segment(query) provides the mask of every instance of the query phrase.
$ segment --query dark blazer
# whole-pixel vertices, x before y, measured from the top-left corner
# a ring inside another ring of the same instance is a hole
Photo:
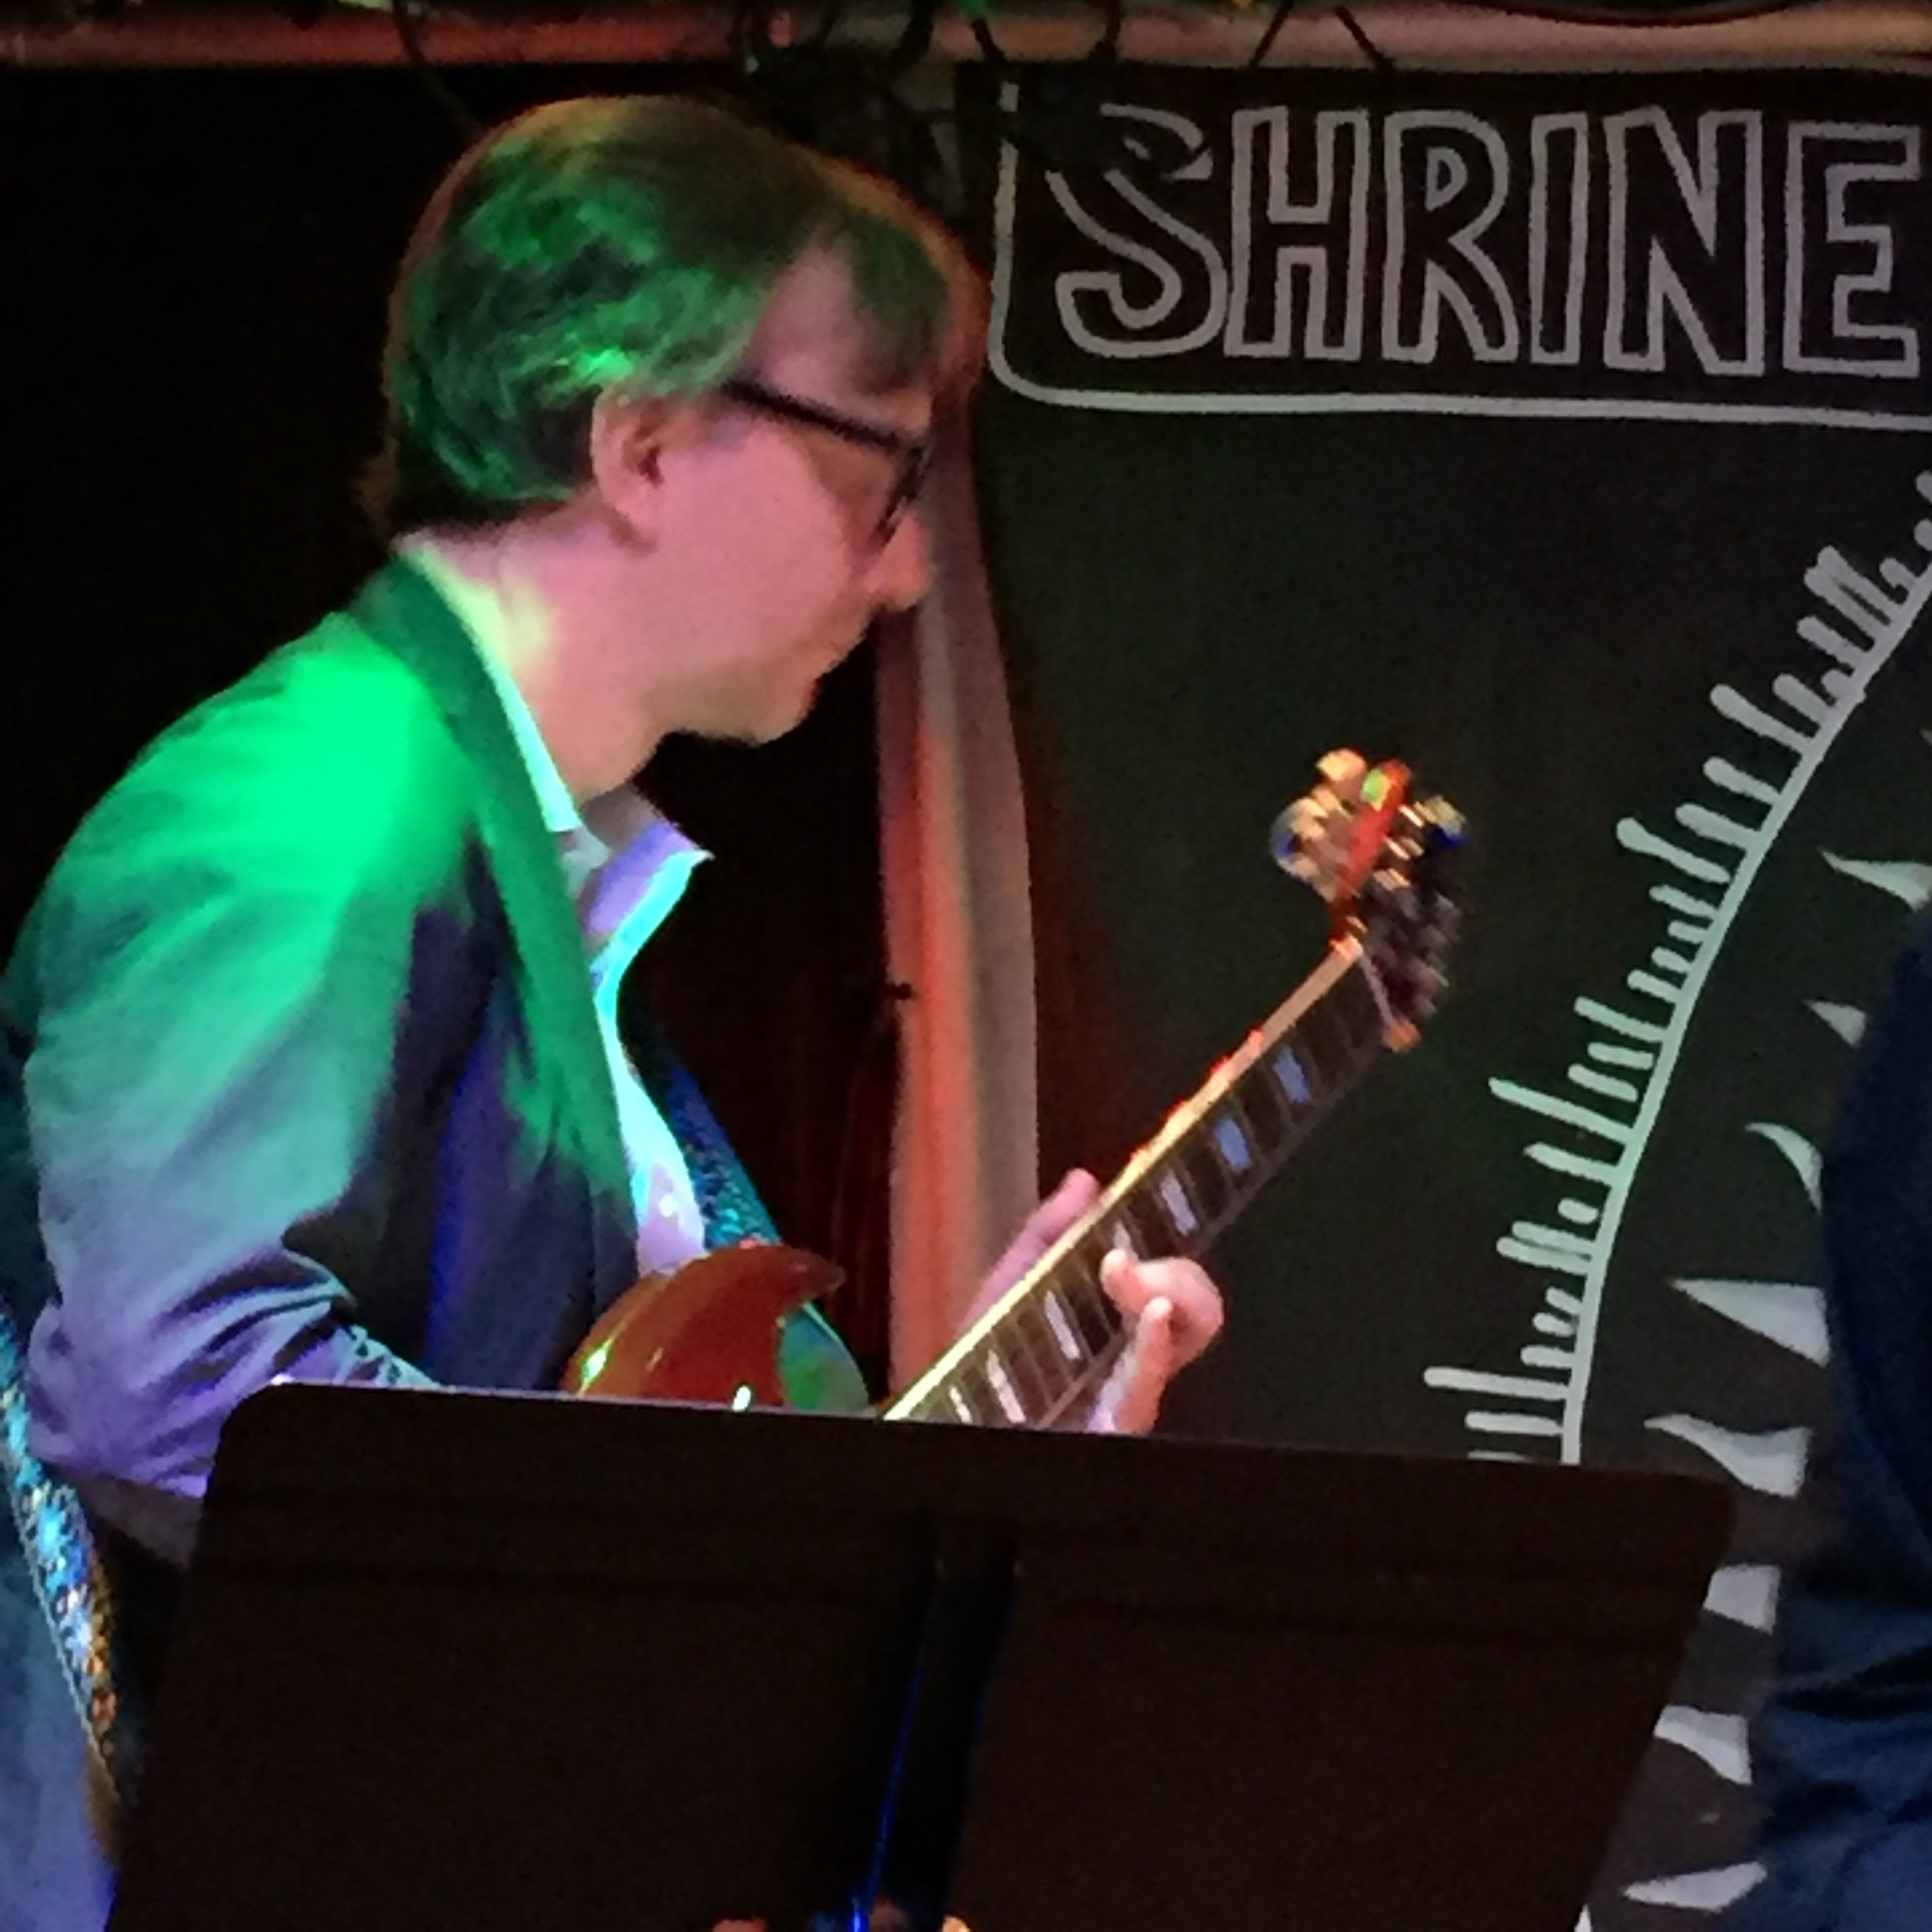
[[[1731,1932],[1923,1932],[1932,1925],[1932,928],[1922,923],[1896,965],[1889,995],[1871,1017],[1824,1165],[1821,1203],[1837,1428],[1826,1470],[1838,1503],[1832,1533],[1809,1564],[1786,1581],[1776,1681],[1753,1735],[1758,1786],[1765,1803],[1761,1853],[1766,1874],[1726,1921]]]
[[[635,1279],[635,1223],[608,1063],[597,1032],[582,937],[524,765],[474,646],[424,578],[392,563],[354,604],[165,733],[92,812],[54,869],[0,985],[0,1303],[32,1342],[27,1382],[33,1449],[72,1473],[131,1485],[135,1528],[152,1499],[198,1496],[227,1413],[274,1375],[521,1388],[550,1386],[592,1318]],[[84,1822],[83,1733],[8,1513],[0,1510],[0,1930],[80,1932],[103,1917],[108,1881]],[[118,1622],[154,1638],[122,1676],[148,1676],[164,1635],[171,1573],[120,1548]]]
[[[82,826],[30,917],[5,981],[0,1148],[19,1145],[21,1110],[32,1109],[38,1222],[9,1215],[1,1277],[23,1327],[41,1316],[29,1362],[36,1447],[68,1470],[193,1494],[203,1480],[220,1417],[276,1373],[341,1380],[414,1380],[511,1388],[549,1386],[592,1318],[635,1279],[635,1226],[611,1082],[589,993],[583,945],[551,837],[489,678],[452,614],[417,571],[392,563],[352,605],[181,722],[149,749]]]

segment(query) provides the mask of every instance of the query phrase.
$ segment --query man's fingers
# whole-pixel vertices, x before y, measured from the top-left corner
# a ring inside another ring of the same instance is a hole
[[[1177,1367],[1173,1304],[1158,1294],[1148,1301],[1136,1316],[1127,1350],[1095,1415],[1095,1427],[1126,1433],[1144,1433],[1153,1427],[1164,1389]]]
[[[1156,1295],[1146,1303],[1136,1321],[1133,1344],[1136,1382],[1151,1392],[1155,1399],[1178,1365],[1176,1330],[1177,1310],[1165,1296]],[[1150,1410],[1145,1426],[1151,1425],[1153,1417]]]
[[[1125,1316],[1133,1321],[1158,1297],[1170,1304],[1174,1368],[1185,1366],[1204,1352],[1222,1327],[1225,1315],[1222,1298],[1212,1280],[1197,1263],[1174,1258],[1141,1263],[1118,1249],[1104,1260],[1100,1275],[1105,1291]]]
[[[1065,1176],[1055,1190],[1032,1211],[1011,1244],[994,1264],[974,1300],[968,1320],[975,1317],[1025,1275],[1098,1199],[1101,1189],[1095,1176],[1084,1170],[1075,1169]]]
[[[1052,1226],[1053,1232],[1045,1246],[1055,1239],[1091,1207],[1101,1193],[1099,1181],[1089,1171],[1077,1168],[1069,1170],[1029,1219],[1027,1227]]]

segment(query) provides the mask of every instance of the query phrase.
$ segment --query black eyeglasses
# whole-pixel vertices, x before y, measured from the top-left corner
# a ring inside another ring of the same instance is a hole
[[[733,401],[773,417],[826,432],[850,444],[885,454],[893,459],[895,470],[890,495],[874,532],[874,541],[883,546],[919,495],[933,460],[933,444],[930,436],[912,437],[773,388],[749,376],[734,376],[719,384],[719,393]]]

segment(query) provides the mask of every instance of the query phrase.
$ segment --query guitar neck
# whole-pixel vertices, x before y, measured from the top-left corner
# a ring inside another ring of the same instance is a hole
[[[1142,1258],[1197,1255],[1244,1209],[1336,1099],[1352,1086],[1377,1054],[1390,1022],[1384,997],[1360,945],[1350,939],[1332,946],[1320,965],[1136,1153],[1091,1209],[884,1413],[890,1419],[1046,1426],[1076,1412],[1098,1394],[1124,1342],[1123,1322],[1099,1285],[1100,1262],[1117,1246]]]

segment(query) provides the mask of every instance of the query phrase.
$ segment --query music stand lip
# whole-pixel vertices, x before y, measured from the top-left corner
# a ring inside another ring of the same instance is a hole
[[[116,1926],[222,1928],[305,1885],[320,1929],[429,1922],[384,1915],[384,1900],[473,1893],[464,1921],[520,1927],[612,1923],[608,1875],[594,1870],[593,1823],[650,1868],[648,1896],[627,1893],[625,1923],[668,1930],[739,1915],[801,1924],[807,1911],[845,1897],[866,1866],[884,1754],[904,1710],[910,1596],[945,1537],[994,1531],[1015,1559],[1008,1638],[991,1664],[953,1902],[979,1932],[1079,1932],[1083,1918],[1030,1918],[1005,1879],[1033,1848],[1043,1863],[1028,1896],[1043,1911],[1110,1915],[1093,1923],[1130,1932],[1150,1882],[1196,1932],[1247,1923],[1226,1874],[1250,1866],[1258,1884],[1297,1884],[1319,1903],[1315,1865],[1284,1874],[1261,1846],[1264,1819],[1241,1788],[1224,1794],[1225,1827],[1197,1819],[1189,1842],[1218,1844],[1214,1896],[1182,1908],[1152,1866],[1113,1892],[1080,1884],[1058,1827],[1080,1792],[1141,1802],[1125,1762],[1144,1747],[1149,1792],[1189,1815],[1189,1788],[1221,1789],[1226,1767],[1187,1728],[1190,1707],[1286,1793],[1306,1784],[1305,1765],[1275,1761],[1215,1661],[1241,1658],[1260,1698],[1271,1698],[1335,1755],[1335,1792],[1371,1776],[1358,1744],[1316,1710],[1322,1693],[1294,1657],[1322,1657],[1333,1682],[1402,1683],[1419,1806],[1432,1779],[1473,1859],[1481,1854],[1482,1818],[1449,1788],[1449,1743],[1416,1713],[1473,1713],[1479,1760],[1507,1786],[1509,1766],[1491,1747],[1496,1724],[1521,1732],[1525,1788],[1548,1784],[1552,1724],[1505,1691],[1493,1717],[1462,1698],[1459,1672],[1507,1664],[1559,1704],[1593,1762],[1571,1765],[1577,1798],[1535,1854],[1551,1875],[1509,1896],[1569,1932],[1713,1568],[1735,1507],[1726,1487],[1698,1477],[1220,1443],[871,1422],[579,1398],[281,1387],[236,1413],[223,1443],[155,1728],[150,1782],[135,1833]],[[384,1762],[416,1783],[451,1753],[466,1765],[467,1799],[500,1831],[505,1807],[547,1846],[540,1859],[429,1818],[422,1791],[391,1792],[387,1811],[355,1780]],[[583,1765],[628,1759],[624,1784],[673,1795],[630,1820]],[[1339,1810],[1324,1827],[1339,1855],[1381,1841]],[[1083,1730],[1123,1760],[1099,1775],[1077,1748]],[[1136,1660],[1139,1681],[1094,1674],[1103,1652]],[[1373,1900],[1351,1907],[1349,1932],[1376,1932]]]

